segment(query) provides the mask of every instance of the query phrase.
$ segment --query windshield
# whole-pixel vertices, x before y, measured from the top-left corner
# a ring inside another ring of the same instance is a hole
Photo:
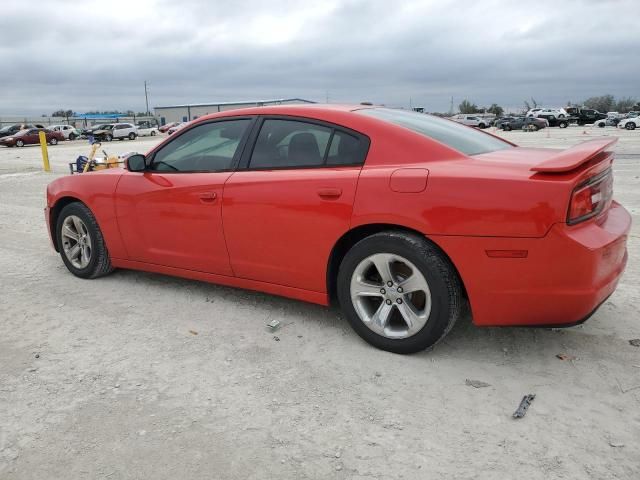
[[[358,113],[373,117],[409,129],[446,145],[467,155],[476,155],[504,149],[513,148],[511,144],[492,136],[453,121],[426,114],[393,109],[385,108],[373,108],[357,110]]]
[[[11,126],[6,126],[1,128],[0,129],[0,133],[3,133],[9,131],[11,128]]]

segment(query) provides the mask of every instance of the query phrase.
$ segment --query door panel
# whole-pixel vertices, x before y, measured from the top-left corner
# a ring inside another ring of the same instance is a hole
[[[126,172],[119,182],[115,196],[119,227],[130,259],[155,264],[224,275],[232,275],[222,227],[221,201],[224,184],[232,172],[185,173],[147,172],[143,173]]]
[[[339,237],[349,229],[357,182],[361,167],[348,167],[242,171],[234,173],[224,186],[223,215],[225,234],[232,266],[235,276],[320,292],[326,292],[326,267],[331,250]]]

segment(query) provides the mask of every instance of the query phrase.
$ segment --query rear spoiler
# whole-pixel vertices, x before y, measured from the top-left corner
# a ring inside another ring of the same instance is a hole
[[[611,150],[618,140],[618,137],[603,137],[586,141],[563,151],[539,164],[532,167],[531,171],[546,173],[559,173],[571,171],[588,162],[606,150]]]

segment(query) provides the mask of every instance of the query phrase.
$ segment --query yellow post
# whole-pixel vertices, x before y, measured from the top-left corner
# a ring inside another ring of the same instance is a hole
[[[46,135],[44,131],[39,131],[39,138],[42,152],[44,171],[49,172],[51,171],[48,154],[47,142]]]

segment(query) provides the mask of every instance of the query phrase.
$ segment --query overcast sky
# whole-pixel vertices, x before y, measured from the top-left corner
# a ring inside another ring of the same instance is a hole
[[[40,114],[63,108],[79,112],[98,109],[145,110],[143,80],[149,80],[149,107],[179,103],[299,97],[318,101],[343,102],[370,101],[400,106],[424,106],[430,111],[448,111],[452,96],[456,107],[464,97],[480,105],[498,104],[519,108],[531,96],[545,106],[563,105],[599,94],[640,97],[640,0],[586,0],[520,1],[494,0],[415,1],[286,1],[124,0],[27,2],[23,0],[2,0],[0,14],[0,114]]]

